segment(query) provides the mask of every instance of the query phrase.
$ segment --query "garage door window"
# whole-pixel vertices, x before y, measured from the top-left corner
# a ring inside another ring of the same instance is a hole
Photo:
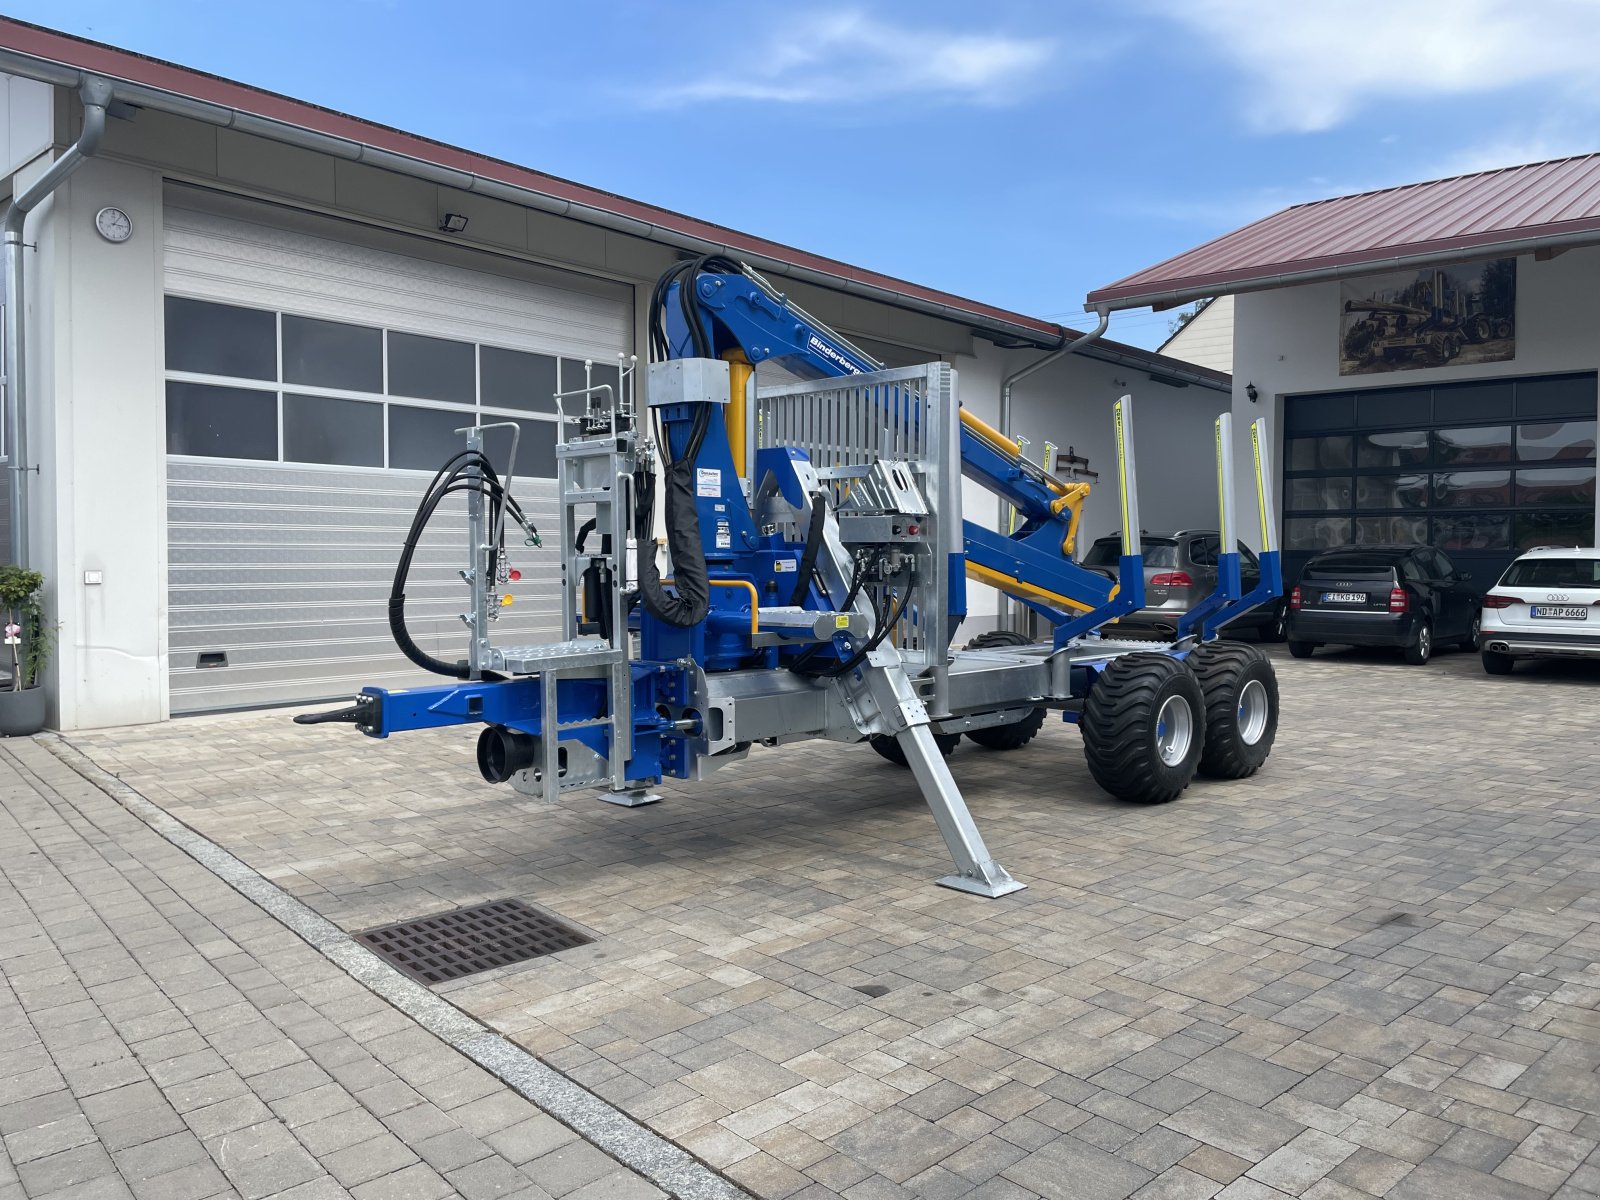
[[[1508,553],[1544,545],[1593,545],[1596,490],[1596,377],[1590,374],[1401,389],[1377,389],[1333,396],[1291,397],[1286,401],[1284,549],[1294,555],[1346,544],[1430,543],[1454,554],[1481,552],[1503,563]],[[1331,415],[1342,413],[1359,427],[1330,429]]]
[[[380,467],[384,465],[384,411],[379,403],[287,393],[283,397],[284,458],[289,461],[323,464]]]
[[[389,364],[388,369],[389,394],[468,405],[474,403],[476,391],[475,345],[467,343],[390,331],[388,335]]]
[[[586,371],[582,360],[170,295],[166,302],[168,453],[197,457],[433,471],[464,444],[455,429],[515,419],[520,429],[515,469],[518,476],[555,477],[555,393],[601,384],[617,387],[618,368],[607,363]],[[487,434],[489,452],[503,473],[512,446],[509,429]]]
[[[164,330],[166,361],[169,370],[256,380],[275,380],[277,376],[276,315],[272,312],[170,296],[165,299]]]
[[[264,460],[278,459],[277,396],[272,392],[169,381],[166,388],[167,450],[172,454]]]
[[[383,331],[344,323],[284,314],[282,318],[283,364],[283,381],[287,383],[351,391],[377,393],[383,390]]]

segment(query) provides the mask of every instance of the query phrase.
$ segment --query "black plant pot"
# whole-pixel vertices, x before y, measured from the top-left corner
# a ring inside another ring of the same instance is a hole
[[[45,693],[43,687],[35,686],[20,691],[0,690],[0,736],[27,736],[38,732],[44,728],[46,717]]]

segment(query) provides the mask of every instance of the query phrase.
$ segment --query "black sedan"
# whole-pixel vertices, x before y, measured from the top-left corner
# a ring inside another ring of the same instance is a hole
[[[1309,657],[1320,645],[1388,646],[1403,649],[1407,663],[1425,664],[1439,645],[1453,644],[1476,650],[1482,595],[1441,550],[1427,546],[1365,546],[1323,551],[1307,563],[1290,595],[1287,633],[1290,653],[1297,658]]]

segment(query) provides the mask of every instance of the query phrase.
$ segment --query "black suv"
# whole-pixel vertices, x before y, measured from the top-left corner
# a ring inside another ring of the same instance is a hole
[[[1482,595],[1443,552],[1431,546],[1393,546],[1344,547],[1319,553],[1307,563],[1289,597],[1288,648],[1295,658],[1309,657],[1318,646],[1331,643],[1361,646],[1390,646],[1403,649],[1406,661],[1417,666],[1427,662],[1438,645],[1453,643],[1475,651],[1477,644]]]

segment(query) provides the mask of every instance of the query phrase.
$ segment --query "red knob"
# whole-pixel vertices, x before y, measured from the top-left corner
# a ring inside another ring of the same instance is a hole
[[[521,572],[516,569],[510,569],[508,576],[509,580],[514,582],[519,581],[522,577]]]

